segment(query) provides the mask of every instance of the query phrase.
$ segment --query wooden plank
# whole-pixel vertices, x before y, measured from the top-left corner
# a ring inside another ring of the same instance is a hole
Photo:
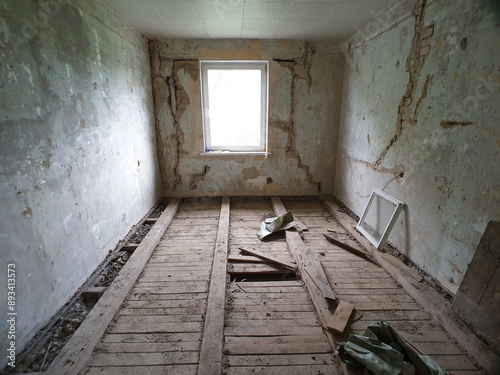
[[[240,366],[263,365],[271,366],[292,365],[294,366],[299,365],[332,364],[333,364],[332,355],[330,354],[321,354],[309,355],[305,354],[285,355],[273,355],[268,353],[264,353],[260,355],[229,355],[227,358],[230,366]],[[293,336],[296,341],[298,336]],[[301,336],[299,341],[303,342]]]
[[[177,364],[168,366],[168,373],[165,369],[165,365],[151,366],[153,365],[143,366],[132,366],[102,367],[90,367],[86,370],[85,375],[104,375],[102,374],[111,375],[164,375],[167,373],[178,375],[195,375],[198,367],[197,365],[184,365]]]
[[[338,305],[332,318],[326,324],[327,328],[335,332],[339,333],[343,333],[346,326],[354,309],[354,305],[344,301],[340,301]]]
[[[189,351],[198,351],[200,346],[200,341],[193,341],[191,342],[152,342],[146,343],[142,342],[134,343],[130,342],[120,343],[109,342],[105,343],[99,343],[95,350],[108,353],[133,353],[162,352]]]
[[[138,244],[125,244],[121,249],[121,250],[129,252],[134,252],[137,248],[140,245]]]
[[[287,375],[294,374],[307,375],[330,374],[334,374],[337,370],[334,365],[292,365],[290,366],[235,366],[230,368],[227,373],[229,375],[246,375],[250,374],[255,375]]]
[[[83,298],[94,299],[98,299],[103,295],[107,288],[108,287],[91,287],[82,293]]]
[[[293,272],[281,266],[272,264],[253,264],[235,263],[228,265],[228,273],[231,274],[280,274],[291,273]]]
[[[103,366],[107,367],[118,366],[132,366],[138,368],[138,366],[170,365],[173,364],[197,364],[198,360],[198,355],[197,351],[178,351],[180,352],[150,353],[104,353],[96,352],[91,361],[89,366]]]
[[[267,263],[271,262],[265,259],[264,259],[251,256],[243,256],[240,255],[236,256],[228,256],[228,261],[233,262],[240,262],[259,263]]]
[[[203,327],[202,322],[187,322],[165,323],[159,323],[157,322],[153,324],[147,322],[143,323],[138,319],[138,322],[134,323],[121,323],[114,325],[110,331],[112,333],[155,333],[159,332],[172,333],[180,333],[201,332]]]
[[[358,249],[343,242],[338,240],[331,235],[329,234],[323,234],[326,239],[331,242],[337,246],[353,253],[357,255],[360,255],[373,262],[373,259],[370,254],[362,250]]]
[[[180,199],[173,199],[157,221],[150,230],[136,250],[131,256],[111,285],[101,297],[82,323],[48,368],[47,372],[54,375],[79,373],[89,359],[95,347],[135,282],[165,231],[168,227],[176,213],[180,204]]]
[[[239,247],[239,248],[242,252],[250,254],[277,264],[286,268],[294,272],[297,270],[297,266],[293,264],[283,260],[277,258],[267,254],[261,252],[254,249],[250,249]]]
[[[423,281],[423,278],[416,270],[412,269],[405,264],[400,260],[388,253],[382,253],[381,256],[386,260],[392,264],[401,271],[418,281]]]
[[[294,217],[294,220],[298,227],[299,227],[301,231],[308,231],[308,227],[301,221],[296,217],[295,213],[293,213]]]
[[[324,298],[324,294],[315,284],[319,281],[314,281],[312,277],[305,271],[304,266],[314,269],[310,256],[308,256],[306,247],[298,232],[285,231],[286,240],[289,247],[301,272],[302,277],[307,288],[316,310],[320,318],[322,325],[326,324],[332,315],[328,301]],[[287,212],[279,197],[272,197],[272,203],[275,214],[279,217]],[[332,348],[337,348],[337,343],[335,339],[332,335],[327,335],[330,344]],[[343,374],[348,375],[349,373],[345,365],[339,361]],[[319,268],[324,272],[324,271],[319,264]]]
[[[199,346],[201,337],[201,332],[192,332],[188,333],[170,333],[134,334],[130,333],[126,334],[116,334],[108,333],[102,338],[101,343],[169,343],[171,344],[176,342],[180,344],[190,342],[196,342]]]
[[[198,371],[198,375],[217,375],[222,373],[222,360],[224,337],[224,321],[227,263],[229,233],[230,198],[225,196],[222,200],[218,230],[209,292],[207,308],[199,361]]]
[[[308,279],[318,288],[324,297],[332,300],[336,299],[335,295],[319,262],[314,256],[312,251],[308,250],[297,232],[286,231],[286,239],[291,251],[296,259],[295,260],[301,270],[303,275],[306,274],[304,267],[314,270],[314,275],[309,275],[309,278],[304,279],[304,280]],[[272,201],[273,207],[277,216],[281,216],[287,212],[279,197],[272,197]]]
[[[226,337],[231,336],[250,336],[254,337],[267,336],[279,336],[302,335],[323,335],[323,329],[319,325],[307,326],[278,326],[271,325],[263,327],[247,327],[243,326],[235,327],[225,327],[225,333]]]
[[[332,201],[324,199],[323,204],[332,215],[336,219],[369,251],[374,258],[391,276],[395,278],[411,297],[427,311],[432,314],[448,333],[453,336],[462,347],[483,367],[490,373],[494,373],[500,365],[500,355],[492,350],[478,338],[474,331],[465,325],[459,323],[461,320],[453,310],[451,304],[428,285],[424,283],[420,283],[414,279],[406,276],[393,265],[382,257],[381,253],[362,235],[355,230],[356,222],[346,214]]]

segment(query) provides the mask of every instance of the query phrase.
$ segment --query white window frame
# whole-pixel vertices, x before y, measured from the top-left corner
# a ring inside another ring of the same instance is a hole
[[[384,192],[378,189],[373,189],[369,199],[361,216],[356,227],[377,249],[386,241],[390,233],[396,222],[397,217],[404,206],[404,203]],[[380,239],[375,238],[370,232],[365,229],[364,225],[366,217],[373,201],[375,197],[379,197],[393,204],[393,211],[390,218],[386,223],[384,231],[381,235]]]
[[[200,61],[201,82],[202,96],[202,104],[205,153],[211,152],[238,153],[246,153],[267,154],[268,141],[267,143],[268,124],[268,61]],[[215,147],[211,145],[209,106],[209,97],[207,77],[207,71],[210,69],[216,69],[229,70],[233,69],[242,70],[246,69],[251,70],[261,70],[261,119],[260,146],[231,146],[231,145]]]

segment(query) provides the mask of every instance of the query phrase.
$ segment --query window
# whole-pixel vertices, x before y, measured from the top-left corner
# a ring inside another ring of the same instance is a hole
[[[202,101],[204,129],[205,152],[221,151],[236,152],[267,152],[267,89],[268,71],[266,61],[201,61]]]

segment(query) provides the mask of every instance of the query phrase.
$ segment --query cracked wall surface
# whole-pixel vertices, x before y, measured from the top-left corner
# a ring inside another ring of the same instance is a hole
[[[337,135],[340,110],[341,80],[343,61],[336,44],[295,41],[248,40],[180,41],[150,41],[150,50],[157,136],[163,191],[165,195],[174,196],[231,195],[315,195],[332,193],[336,154]],[[204,152],[199,60],[269,60],[268,159],[260,156],[199,155]]]
[[[137,32],[123,26],[123,22],[99,2],[85,0],[74,2],[60,0],[20,1],[0,1],[0,105],[0,266],[6,271],[8,262],[16,263],[17,287],[17,349],[18,353],[35,332],[44,325],[82,284],[128,231],[154,204],[160,196],[160,190],[147,44]],[[0,349],[8,342],[6,322],[0,322]],[[6,296],[6,283],[0,283],[0,295]],[[1,304],[0,313],[5,317],[7,305]],[[0,364],[1,369],[7,357],[1,356]]]
[[[360,215],[373,188],[381,189],[388,183],[385,191],[406,203],[407,207],[401,215],[390,239],[398,249],[439,281],[448,290],[455,294],[488,222],[500,217],[500,120],[498,110],[500,79],[497,49],[500,42],[500,36],[492,4],[466,1],[437,0],[431,1],[417,0],[410,12],[382,30],[375,19],[373,28],[380,31],[360,43],[353,39],[345,54],[346,64],[339,136],[339,144],[334,192],[337,197]]]

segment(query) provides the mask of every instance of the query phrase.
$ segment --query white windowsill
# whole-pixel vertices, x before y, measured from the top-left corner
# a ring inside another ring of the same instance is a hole
[[[244,151],[238,152],[240,151],[209,151],[211,152],[206,152],[200,153],[200,156],[263,156],[266,158],[271,154],[268,152],[260,152]]]

